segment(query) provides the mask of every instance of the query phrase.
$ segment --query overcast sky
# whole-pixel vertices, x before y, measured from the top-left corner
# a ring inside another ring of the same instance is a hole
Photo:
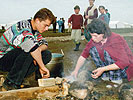
[[[81,9],[80,13],[83,14],[83,11],[87,8],[89,4],[88,0],[0,0],[0,24],[4,24],[12,22],[17,20],[21,20],[29,18],[34,16],[35,13],[40,9],[45,7],[50,9],[58,18],[63,17],[64,17],[67,22],[68,16],[69,18],[71,14],[74,13],[73,8],[75,5],[79,5],[81,8]],[[109,11],[111,15],[111,20],[116,21],[116,20],[126,22],[133,24],[133,0],[95,0],[95,4],[98,8],[99,5],[104,5]]]

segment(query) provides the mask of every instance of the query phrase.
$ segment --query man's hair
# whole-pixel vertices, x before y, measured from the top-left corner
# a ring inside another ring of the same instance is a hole
[[[94,2],[96,1],[94,0],[93,0]]]
[[[92,34],[95,33],[100,34],[104,34],[104,38],[109,37],[111,35],[111,31],[109,27],[103,20],[99,19],[94,19],[91,23],[87,25],[87,32],[92,33]]]
[[[105,7],[103,6],[99,6],[99,11],[100,9],[100,8],[105,9]]]
[[[34,21],[37,17],[40,21],[44,21],[48,19],[52,22],[50,23],[54,23],[56,19],[52,12],[48,9],[47,8],[43,8],[39,10],[34,16]]]
[[[74,10],[77,9],[81,10],[80,9],[80,8],[77,4],[74,8]]]

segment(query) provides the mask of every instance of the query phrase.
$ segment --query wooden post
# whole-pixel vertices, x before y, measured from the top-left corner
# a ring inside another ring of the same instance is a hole
[[[37,87],[29,88],[14,90],[2,92],[0,92],[0,100],[8,100],[6,99],[11,100],[24,100],[33,99],[46,98],[44,97],[49,98],[51,98],[59,94],[59,87],[55,85],[56,86],[46,87]]]

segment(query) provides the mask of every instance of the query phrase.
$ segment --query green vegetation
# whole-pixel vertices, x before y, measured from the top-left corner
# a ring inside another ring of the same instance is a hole
[[[57,33],[53,33],[53,32],[54,31],[50,30],[48,31],[47,31],[43,33],[42,34],[43,37],[54,37],[67,36],[71,34],[72,33],[58,33],[58,30]]]
[[[117,29],[111,29],[111,31],[119,34],[129,33],[133,33],[133,28],[119,28]]]
[[[42,34],[43,37],[54,37],[67,36],[71,34],[72,33],[58,33],[58,30],[56,31],[57,33],[53,33],[52,29],[49,29],[49,30],[43,33]],[[4,30],[0,30],[0,36],[1,36],[3,32],[4,34]],[[67,32],[67,30],[64,31]]]

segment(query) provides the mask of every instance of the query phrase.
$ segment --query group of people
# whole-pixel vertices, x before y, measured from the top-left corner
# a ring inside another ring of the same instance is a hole
[[[74,8],[74,10],[75,14],[72,14],[70,18],[68,20],[68,30],[72,25],[72,30],[71,37],[74,41],[75,45],[76,43],[76,48],[75,46],[74,51],[78,51],[79,49],[81,37],[81,33],[84,33],[85,36],[88,41],[89,41],[91,37],[90,34],[86,34],[86,26],[91,23],[91,21],[95,18],[96,18],[100,19],[104,21],[108,24],[109,24],[110,18],[110,13],[108,13],[108,9],[104,9],[106,8],[103,6],[99,6],[99,11],[101,14],[101,16],[100,14],[98,18],[98,11],[94,4],[95,0],[89,0],[89,4],[90,4],[88,8],[85,10],[84,15],[85,16],[81,16],[83,15],[79,14],[80,10],[80,8],[77,4]],[[83,21],[83,17],[84,17],[85,21]],[[83,31],[85,32],[80,32]]]
[[[56,28],[57,22],[59,27],[58,30],[59,33],[64,33],[65,31],[65,22],[64,18],[60,18],[60,20],[56,21],[53,23],[53,32],[56,33]],[[57,20],[57,16],[56,19]]]
[[[95,0],[89,0],[89,7],[85,10],[84,14],[84,18],[85,20],[83,24],[83,18],[81,14],[79,14],[80,8],[78,5],[74,7],[74,10],[75,14],[72,14],[68,21],[68,25],[71,26],[72,24],[72,30],[71,37],[76,45],[76,46],[74,49],[74,51],[78,51],[81,43],[80,41],[81,39],[81,30],[84,30],[84,34],[91,37],[89,37],[89,41],[78,60],[75,68],[71,75],[72,76],[76,78],[80,70],[84,64],[87,58],[90,56],[93,60],[96,66],[96,69],[92,71],[91,76],[92,78],[96,79],[100,77],[103,81],[104,80],[110,81],[114,83],[120,84],[123,82],[123,78],[128,79],[128,81],[129,81],[133,80],[133,72],[132,74],[133,68],[133,55],[124,38],[117,34],[112,32],[111,31],[109,27],[110,15],[108,12],[108,10],[103,6],[99,6],[99,12],[101,13],[98,18],[98,11],[96,7],[94,5]],[[87,69],[86,73],[87,72],[89,74]]]
[[[40,33],[42,33],[47,30],[48,30],[48,28],[51,24],[56,22],[56,18],[50,10],[46,8],[42,8],[35,14],[33,19],[24,20],[16,23],[6,30],[3,34],[0,39],[0,70],[5,71],[9,72],[8,73],[4,82],[2,85],[5,90],[19,89],[24,80],[24,78],[33,73],[34,72],[36,72],[37,79],[40,78],[46,78],[50,77],[50,73],[48,69],[47,69],[45,65],[51,60],[51,53],[48,49],[47,51],[48,46],[48,42],[44,39]],[[75,68],[71,75],[72,76],[76,78],[80,68],[81,68],[87,58],[88,58],[90,55],[93,60],[97,68],[96,69],[92,71],[91,77],[95,79],[101,77],[101,79],[111,81],[120,84],[124,81],[121,79],[125,78],[129,80],[127,81],[132,81],[133,79],[133,55],[126,42],[123,37],[115,33],[111,32],[110,28],[106,22],[100,19],[96,19],[98,16],[97,9],[94,5],[94,0],[89,0],[90,5],[85,12],[84,16],[85,20],[86,18],[85,25],[83,23],[83,19],[82,15],[79,14],[80,9],[78,5],[74,7],[75,14],[72,15],[69,19],[69,25],[73,24],[72,25],[72,38],[74,38],[74,41],[77,47],[73,50],[78,50],[79,45],[81,44],[80,42],[81,36],[76,34],[81,34],[81,27],[82,29],[83,27],[87,34],[90,34],[92,38],[90,40],[81,54],[81,55],[78,60]],[[78,36],[75,38],[73,37]]]

